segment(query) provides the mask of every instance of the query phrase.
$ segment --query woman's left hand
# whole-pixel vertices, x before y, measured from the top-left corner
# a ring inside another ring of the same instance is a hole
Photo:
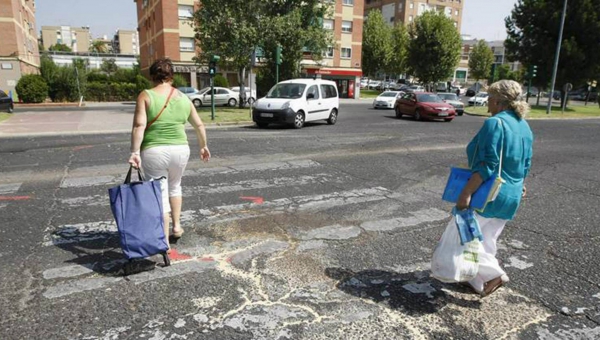
[[[132,153],[129,159],[128,163],[133,166],[133,167],[138,169],[141,168],[141,163],[142,163],[140,155],[137,153]]]
[[[469,195],[465,195],[461,194],[458,198],[457,202],[456,203],[456,208],[459,210],[464,210],[468,208],[469,208],[470,204],[471,196]]]

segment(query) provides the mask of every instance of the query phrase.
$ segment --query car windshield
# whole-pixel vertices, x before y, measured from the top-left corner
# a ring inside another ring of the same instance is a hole
[[[302,97],[303,94],[306,87],[306,84],[283,83],[285,84],[278,84],[273,87],[268,93],[266,97],[269,98],[291,98],[296,99]]]
[[[431,102],[436,103],[443,102],[441,98],[438,96],[434,94],[421,94],[417,95],[418,102]]]
[[[206,87],[202,89],[198,92],[201,94],[205,93],[210,91],[210,87]]]
[[[397,96],[397,92],[385,92],[381,94],[380,97],[395,97]]]
[[[484,98],[488,97],[488,94],[486,93],[480,93],[475,96],[477,97]]]
[[[456,101],[458,100],[457,96],[454,94],[438,94],[438,96],[445,100]]]

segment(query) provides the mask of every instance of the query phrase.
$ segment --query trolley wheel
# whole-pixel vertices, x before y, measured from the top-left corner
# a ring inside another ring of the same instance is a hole
[[[166,266],[170,266],[171,264],[169,256],[167,252],[166,252],[161,255],[163,255],[164,265]]]

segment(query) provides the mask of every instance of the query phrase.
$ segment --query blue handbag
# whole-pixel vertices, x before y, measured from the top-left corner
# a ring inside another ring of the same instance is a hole
[[[131,183],[131,178],[133,167],[130,167],[124,183],[108,190],[112,212],[118,228],[122,250],[128,260],[147,257],[162,253],[166,267],[170,264],[167,253],[169,249],[164,231],[163,209],[160,180],[144,181],[144,177],[141,171],[137,169],[139,181]]]
[[[495,199],[500,191],[502,185],[505,181],[501,177],[504,138],[502,136],[502,144],[501,148],[498,172],[483,182],[471,197],[470,207],[480,211],[484,209],[487,204]],[[442,196],[442,199],[449,202],[456,203],[459,197],[472,175],[471,163],[468,168],[451,167],[450,174]],[[474,154],[475,155],[477,153],[478,143]],[[503,120],[499,119],[501,127]]]

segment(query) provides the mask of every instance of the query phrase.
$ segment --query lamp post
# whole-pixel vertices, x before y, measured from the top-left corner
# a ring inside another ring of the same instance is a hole
[[[220,60],[220,56],[216,55],[212,55],[209,62],[209,73],[210,77],[211,93],[211,120],[213,120],[214,122],[215,116],[215,111],[214,92],[214,77],[216,74],[216,65],[219,60]]]
[[[564,0],[564,4],[562,14],[561,24],[560,26],[559,35],[556,52],[552,79],[551,84],[551,88],[548,95],[548,101],[546,113],[550,114],[551,110],[552,100],[554,89],[556,81],[558,67],[563,34],[566,15],[567,5],[568,0]],[[563,99],[566,101],[568,98]]]

